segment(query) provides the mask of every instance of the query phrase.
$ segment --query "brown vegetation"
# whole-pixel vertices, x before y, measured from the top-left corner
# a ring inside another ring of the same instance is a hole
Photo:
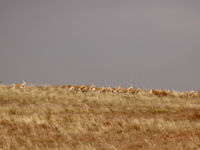
[[[161,149],[171,149],[175,150],[186,149],[200,149],[200,95],[198,91],[182,92],[158,90],[129,89],[123,90],[127,92],[120,92],[121,88],[116,88],[108,87],[98,88],[93,85],[92,87],[85,85],[73,89],[71,85],[55,86],[27,86],[23,88],[14,88],[4,85],[0,85],[0,149],[10,150],[13,149],[31,149],[35,150],[42,149],[91,150],[115,150],[150,149],[154,150]]]

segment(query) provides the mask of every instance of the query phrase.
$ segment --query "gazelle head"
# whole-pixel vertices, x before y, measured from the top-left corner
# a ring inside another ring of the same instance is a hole
[[[162,88],[160,88],[160,91],[164,91],[164,89]]]
[[[25,80],[24,79],[22,84],[23,86],[27,84],[27,81]]]
[[[106,89],[106,86],[104,85],[103,84],[102,89]]]
[[[110,86],[108,86],[107,90],[111,92],[113,92],[113,88]]]
[[[120,85],[116,88],[118,89],[122,89],[122,86]]]
[[[81,90],[87,90],[88,88],[89,87],[85,84],[81,86],[80,89]]]
[[[107,89],[112,90],[112,87],[110,86],[109,85]]]
[[[96,84],[92,83],[93,84],[89,87],[93,88],[96,88],[97,87]]]
[[[132,85],[127,89],[129,90],[134,89],[134,86]]]

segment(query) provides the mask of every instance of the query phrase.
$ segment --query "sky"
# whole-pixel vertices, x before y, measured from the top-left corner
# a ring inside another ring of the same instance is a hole
[[[101,87],[102,85],[115,87],[119,85],[126,87],[133,85],[148,89],[157,89],[161,88],[168,89],[183,90],[200,89],[200,0],[106,0],[16,0],[0,0],[0,79],[4,84],[19,83],[23,80],[27,80],[29,84],[42,85],[48,85],[69,84],[78,85],[85,84],[89,85],[94,83]]]

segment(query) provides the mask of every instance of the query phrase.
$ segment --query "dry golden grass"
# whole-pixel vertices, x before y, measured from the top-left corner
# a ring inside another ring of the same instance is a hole
[[[78,93],[70,91],[66,92],[65,88],[61,86],[54,87],[52,86],[28,86],[22,89],[13,89],[4,85],[0,85],[0,149],[6,150],[27,149],[34,150],[45,149],[52,150],[56,149],[77,150],[126,150],[149,149],[156,150],[160,149],[167,150],[181,150],[200,149],[200,97],[184,98],[173,96],[153,96],[137,94],[97,93],[88,92],[84,93]]]

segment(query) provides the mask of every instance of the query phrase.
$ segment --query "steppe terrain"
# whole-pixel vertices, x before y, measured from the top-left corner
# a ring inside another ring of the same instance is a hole
[[[136,150],[140,149],[149,150],[196,150],[200,149],[200,95],[198,92],[194,95],[180,93],[159,95],[155,92],[150,94],[144,92],[126,93],[108,92],[98,89],[91,91],[81,91],[65,86],[26,86],[22,88],[12,88],[6,85],[0,85],[0,149],[7,150],[38,150],[42,149],[53,150],[59,150],[63,149],[68,150]]]

